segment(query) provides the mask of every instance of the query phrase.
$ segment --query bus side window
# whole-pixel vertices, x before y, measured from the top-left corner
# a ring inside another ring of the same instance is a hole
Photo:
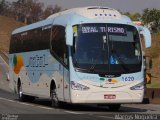
[[[15,44],[14,48],[15,46],[15,51],[16,53],[20,53],[21,51],[21,41],[20,36],[19,38],[17,34],[17,37],[14,38],[14,46]]]
[[[15,47],[16,47],[14,43],[15,36],[12,36],[11,39],[10,44],[10,48],[9,53],[11,54],[15,52]]]
[[[68,59],[67,55],[68,57],[67,51],[68,51],[66,46],[65,33],[65,27],[63,26],[53,26],[52,31],[51,46],[51,52],[53,53],[54,57],[58,58],[56,59],[58,60],[67,66],[68,66]]]

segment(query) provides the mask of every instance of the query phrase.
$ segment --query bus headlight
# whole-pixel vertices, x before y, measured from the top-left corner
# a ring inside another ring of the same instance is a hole
[[[75,90],[82,90],[83,91],[91,89],[90,88],[81,84],[77,83],[73,81],[71,81],[71,88]]]
[[[130,87],[131,90],[140,90],[144,89],[144,81],[134,86]]]

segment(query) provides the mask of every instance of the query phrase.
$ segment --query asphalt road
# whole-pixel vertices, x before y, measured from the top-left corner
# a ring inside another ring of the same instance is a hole
[[[37,99],[33,102],[22,102],[18,101],[17,96],[17,95],[12,93],[9,89],[8,86],[8,82],[6,79],[6,74],[8,71],[8,67],[4,60],[0,57],[0,119],[5,120],[33,120],[31,119],[38,120],[51,120],[49,119],[56,120],[107,120],[134,120],[132,119],[140,120],[144,120],[147,118],[148,120],[152,119],[153,120],[159,120],[160,118],[160,105],[148,104],[128,104],[122,105],[121,109],[120,110],[115,112],[111,111],[106,107],[89,105],[74,105],[66,104],[61,107],[56,109],[51,107],[50,105],[50,101],[42,99]]]
[[[96,120],[113,120],[118,119],[117,116],[121,116],[130,117],[130,119],[135,118],[135,116],[140,114],[141,116],[143,115],[148,116],[152,115],[154,118],[154,120],[156,120],[160,119],[160,105],[146,104],[134,104],[122,105],[121,109],[119,111],[115,112],[109,111],[110,110],[106,107],[101,107],[85,105],[73,105],[67,104],[57,109],[50,107],[50,101],[41,99],[37,99],[33,102],[19,102],[17,99],[17,95],[11,93],[3,90],[0,90],[0,114],[5,115],[5,114],[9,115],[13,115],[17,116],[21,119],[26,119],[26,120],[35,118],[38,119],[46,120],[53,119],[58,120],[56,119],[63,120],[74,119],[79,120],[83,119],[84,120],[91,120],[89,119]],[[123,117],[123,119],[129,120],[127,119]]]

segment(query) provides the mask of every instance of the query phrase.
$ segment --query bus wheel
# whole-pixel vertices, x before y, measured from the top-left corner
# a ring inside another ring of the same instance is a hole
[[[51,106],[55,108],[59,107],[59,103],[58,98],[56,93],[56,89],[52,89],[54,90],[51,90]]]
[[[114,111],[118,111],[120,109],[121,105],[122,104],[110,104],[112,105],[108,105],[109,109],[109,110]]]
[[[18,97],[19,101],[24,101],[25,100],[25,96],[22,91],[22,86],[20,81],[18,81],[18,90],[17,88],[18,92]]]

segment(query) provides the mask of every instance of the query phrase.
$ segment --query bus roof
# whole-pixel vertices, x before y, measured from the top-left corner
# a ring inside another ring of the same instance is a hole
[[[107,22],[106,20],[110,21],[115,20],[120,20],[129,21],[127,22],[132,23],[132,21],[126,16],[121,15],[121,13],[116,10],[112,8],[107,7],[95,6],[89,6],[91,7],[86,7],[74,8],[57,13],[50,16],[46,19],[42,21],[25,26],[17,29],[12,32],[12,35],[19,33],[20,33],[37,28],[45,26],[52,25],[54,21],[55,18],[69,15],[73,17],[74,16],[78,15],[84,18],[86,18],[94,20],[102,20]],[[63,22],[66,22],[67,25],[68,19],[67,21],[65,17],[63,18]],[[69,17],[68,17],[69,19],[71,18]]]
[[[57,16],[74,13],[75,14],[77,14],[87,18],[96,19],[103,17],[105,18],[103,19],[117,19],[121,17],[121,14],[116,10],[112,8],[107,7],[95,6],[89,6],[91,7],[86,7],[74,8],[60,12],[52,15],[48,17],[48,19],[57,17]]]

